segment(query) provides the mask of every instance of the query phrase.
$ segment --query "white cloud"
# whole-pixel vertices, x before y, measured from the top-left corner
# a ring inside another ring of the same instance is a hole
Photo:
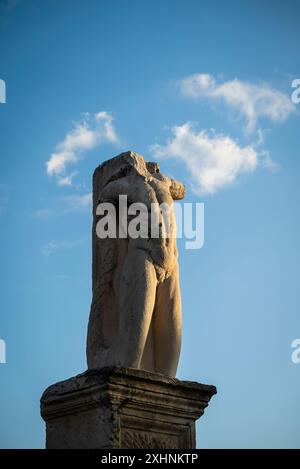
[[[228,136],[215,134],[204,130],[197,132],[191,123],[188,122],[181,126],[176,126],[172,128],[172,137],[167,141],[166,145],[152,145],[151,150],[157,158],[176,158],[183,161],[191,177],[192,186],[192,190],[199,195],[208,194],[212,194],[226,186],[233,184],[243,174],[251,173],[257,168],[260,163],[267,165],[267,160],[270,164],[269,156],[264,153],[259,153],[254,146],[249,146],[242,147],[236,142]]]
[[[84,113],[84,118],[82,123],[75,123],[74,128],[67,133],[63,141],[58,144],[54,153],[52,153],[49,159],[46,163],[47,173],[50,176],[55,176],[58,185],[63,186],[68,185],[72,185],[72,180],[76,173],[69,175],[66,174],[66,167],[70,164],[74,164],[83,158],[84,152],[91,150],[103,143],[107,143],[118,144],[118,137],[113,124],[113,117],[107,112],[103,111],[92,115],[88,113]]]
[[[78,171],[75,171],[70,174],[65,176],[58,176],[57,178],[57,182],[58,186],[62,187],[65,186],[72,186],[73,184],[73,179],[78,173]]]
[[[180,87],[182,94],[193,99],[206,98],[217,100],[222,100],[227,106],[246,118],[247,122],[246,130],[249,134],[255,130],[259,117],[269,118],[272,122],[284,122],[295,109],[290,97],[266,83],[254,84],[235,79],[231,81],[220,83],[210,74],[195,74],[181,80]]]
[[[48,257],[54,253],[63,250],[67,250],[75,248],[82,244],[83,244],[84,240],[82,239],[78,239],[80,240],[70,241],[65,241],[61,242],[49,241],[46,245],[42,246],[40,250],[42,254],[44,257]]]

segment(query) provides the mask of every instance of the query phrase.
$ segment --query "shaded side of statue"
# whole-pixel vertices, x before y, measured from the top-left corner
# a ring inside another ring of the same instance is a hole
[[[105,162],[95,170],[93,181],[93,297],[88,327],[87,348],[88,368],[100,368],[106,366],[115,366],[130,367],[175,376],[181,348],[181,306],[175,220],[173,210],[173,200],[184,198],[184,187],[181,183],[160,174],[158,164],[145,162],[144,157],[132,152],[127,152]],[[151,209],[151,204],[166,204],[170,207],[169,231],[167,236],[136,238],[99,239],[96,233],[96,226],[99,218],[96,213],[99,202],[110,202],[117,206],[120,195],[126,195],[129,203],[141,202]]]

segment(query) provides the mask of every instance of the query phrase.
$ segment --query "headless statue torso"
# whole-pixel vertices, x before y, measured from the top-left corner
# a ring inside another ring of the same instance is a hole
[[[94,175],[93,197],[94,204],[93,245],[93,298],[88,329],[87,352],[88,368],[97,368],[108,366],[120,366],[138,368],[175,377],[180,352],[181,338],[181,306],[174,216],[173,211],[173,200],[183,198],[185,189],[182,184],[164,176],[159,172],[158,165],[145,162],[144,158],[131,152],[122,154],[98,167]],[[169,209],[169,223],[167,236],[160,233],[155,237],[150,236],[134,238],[99,239],[95,234],[97,219],[96,210],[98,202],[108,202],[117,203],[119,195],[126,195],[129,203],[143,203],[150,211],[153,206],[167,205]]]

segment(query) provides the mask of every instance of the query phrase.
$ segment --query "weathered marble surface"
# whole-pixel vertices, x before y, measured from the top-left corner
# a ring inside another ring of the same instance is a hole
[[[41,413],[46,423],[46,447],[74,449],[130,448],[169,449],[173,448],[186,449],[195,448],[195,420],[202,416],[205,408],[216,391],[216,387],[187,381],[182,381],[162,375],[139,370],[114,367],[108,367],[100,370],[91,370],[70,379],[51,386],[45,391],[41,399]]]
[[[107,366],[117,366],[130,367],[175,376],[181,347],[181,307],[177,250],[175,232],[175,222],[172,205],[173,201],[184,197],[185,190],[182,184],[161,174],[157,163],[147,163],[142,156],[132,152],[126,152],[100,165],[95,171],[93,179],[93,296],[88,328],[87,349],[88,368],[92,369]],[[99,239],[96,233],[96,225],[99,218],[95,212],[99,202],[111,202],[117,206],[119,194],[127,195],[130,202],[143,202],[150,210],[151,204],[167,203],[170,208],[170,231],[167,237],[139,239]]]

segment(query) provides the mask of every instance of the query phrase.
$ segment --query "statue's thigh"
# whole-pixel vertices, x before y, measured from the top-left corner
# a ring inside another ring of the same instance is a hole
[[[153,318],[153,324],[156,347],[162,348],[167,347],[173,348],[177,350],[180,346],[181,338],[181,305],[178,266],[176,266],[171,276],[161,283],[157,288],[155,308]]]
[[[178,265],[176,265],[170,277],[169,277],[163,282],[159,284],[157,288],[155,310],[155,319],[158,324],[163,328],[174,327],[181,325],[181,302],[180,293],[179,278]]]
[[[146,251],[139,249],[133,249],[128,251],[122,267],[122,271],[119,278],[119,305],[121,316],[123,316],[126,311],[128,311],[131,319],[135,321],[143,320],[145,315],[152,314],[154,307],[157,282],[155,270],[153,264],[149,259]]]

